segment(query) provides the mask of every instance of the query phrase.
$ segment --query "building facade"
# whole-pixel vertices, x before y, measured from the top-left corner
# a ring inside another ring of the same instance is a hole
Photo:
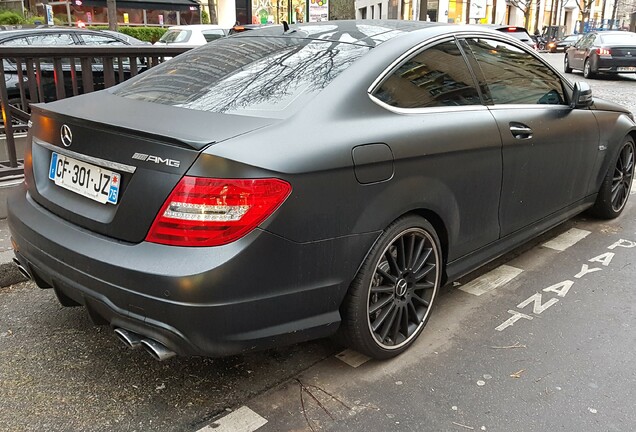
[[[579,32],[579,23],[583,20],[585,32],[600,28],[606,29],[610,27],[614,2],[624,2],[625,0],[465,0],[428,0],[426,17],[427,21],[462,24],[463,23],[479,23],[502,24],[526,27],[531,34],[537,31],[541,33],[544,27],[555,25],[564,26],[566,34]],[[355,0],[356,19],[393,19],[418,20],[420,5],[418,0]],[[581,12],[580,4],[584,7],[588,4],[589,16],[585,18]],[[614,28],[623,27],[622,23],[614,22]]]
[[[166,26],[184,24],[200,24],[201,6],[197,0],[117,0],[117,23],[125,25],[154,26]],[[81,22],[86,25],[108,25],[108,17],[106,0],[62,0],[58,1],[49,1],[48,4],[52,6],[54,17],[67,24],[76,25]],[[43,6],[41,2],[32,1],[31,10],[37,10],[38,15],[44,16]]]

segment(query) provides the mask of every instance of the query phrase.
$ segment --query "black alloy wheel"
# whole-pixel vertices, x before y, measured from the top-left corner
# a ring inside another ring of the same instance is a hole
[[[596,74],[592,71],[591,59],[587,58],[584,63],[583,76],[588,79],[590,79],[594,78]]]
[[[619,155],[614,171],[611,187],[611,202],[613,211],[620,212],[626,204],[631,188],[634,170],[634,149],[633,145],[625,145]]]
[[[635,147],[634,141],[631,137],[627,137],[624,141],[614,163],[609,168],[598,195],[596,203],[592,209],[592,213],[599,218],[609,219],[617,217],[624,209],[630,195],[634,172]]]
[[[564,72],[567,73],[571,73],[572,71],[572,69],[569,64],[569,59],[567,54],[566,52],[564,59]]]
[[[426,324],[441,281],[441,255],[439,241],[432,226],[425,220],[416,216],[408,216],[398,220],[391,225],[372,249],[353,283],[347,300],[344,327],[348,341],[355,349],[371,357],[381,359],[393,357],[407,349],[419,335]]]

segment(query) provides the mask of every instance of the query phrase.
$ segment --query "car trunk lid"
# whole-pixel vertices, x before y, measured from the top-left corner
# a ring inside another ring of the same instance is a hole
[[[33,106],[31,134],[31,166],[25,169],[30,194],[36,202],[58,216],[74,224],[106,236],[132,243],[143,241],[154,219],[172,190],[206,146],[265,126],[277,120],[201,112],[144,102],[125,100],[100,91],[108,97],[79,97],[50,104]],[[110,106],[94,106],[89,99]]]
[[[632,45],[616,46],[611,47],[611,53],[612,57],[616,58],[633,59],[636,64],[636,44]]]

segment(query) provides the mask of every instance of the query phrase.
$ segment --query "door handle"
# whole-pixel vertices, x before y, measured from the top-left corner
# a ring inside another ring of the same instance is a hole
[[[513,136],[518,139],[528,139],[532,138],[533,134],[533,130],[530,128],[526,126],[518,125],[510,125],[510,130]]]

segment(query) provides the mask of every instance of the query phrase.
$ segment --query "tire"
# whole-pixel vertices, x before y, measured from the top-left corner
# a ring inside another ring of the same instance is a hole
[[[572,71],[572,69],[569,64],[569,59],[567,55],[567,53],[564,58],[564,72],[567,73],[571,73]]]
[[[389,226],[371,249],[350,287],[342,307],[343,317],[341,335],[347,345],[368,356],[377,359],[385,359],[395,357],[405,351],[418,337],[428,321],[433,304],[440,286],[442,275],[442,257],[439,239],[431,224],[420,216],[410,215],[398,219]]]
[[[596,202],[590,211],[592,215],[602,219],[612,219],[618,217],[624,209],[629,197],[634,173],[634,168],[635,148],[634,139],[630,137],[626,137],[622,144],[618,153],[610,165],[599,191]]]
[[[591,62],[589,58],[585,60],[583,72],[583,76],[588,79],[593,79],[596,75],[592,70]]]

